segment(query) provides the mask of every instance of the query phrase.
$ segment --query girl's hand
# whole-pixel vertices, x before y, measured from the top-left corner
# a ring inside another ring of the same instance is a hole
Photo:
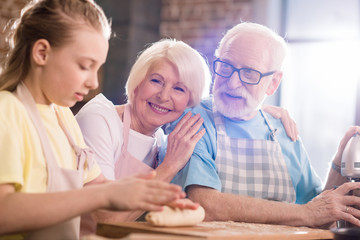
[[[177,185],[167,183],[163,181],[153,180],[155,176],[154,171],[148,174],[144,174],[132,177],[128,177],[112,182],[104,183],[108,185],[105,193],[100,193],[107,197],[108,204],[107,205],[109,210],[133,210],[156,211],[162,210],[162,206],[169,204],[181,198],[185,198],[185,193],[181,191],[181,187]]]
[[[197,203],[195,203],[189,199],[185,198],[181,199],[179,199],[175,201],[168,204],[167,204],[168,206],[173,208],[188,209],[196,210],[199,206],[199,204]]]

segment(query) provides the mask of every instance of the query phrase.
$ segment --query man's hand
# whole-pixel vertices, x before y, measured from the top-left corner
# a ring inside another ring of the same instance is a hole
[[[330,223],[332,223],[338,220],[344,220],[353,224],[360,227],[360,211],[354,206],[360,206],[360,197],[349,195],[348,194],[351,190],[360,189],[360,182],[348,182],[335,189],[326,190],[305,205],[309,224],[307,225],[314,227],[321,227]]]

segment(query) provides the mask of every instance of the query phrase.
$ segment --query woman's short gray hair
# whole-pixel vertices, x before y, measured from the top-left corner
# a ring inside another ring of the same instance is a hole
[[[126,84],[126,93],[130,104],[134,99],[134,92],[136,88],[146,77],[150,69],[159,61],[168,61],[174,65],[177,69],[179,74],[180,80],[190,91],[190,99],[188,104],[188,108],[194,106],[200,103],[202,97],[205,97],[209,95],[209,91],[211,79],[209,68],[207,63],[200,53],[185,43],[174,39],[163,39],[152,44],[139,55],[135,63],[132,67]]]

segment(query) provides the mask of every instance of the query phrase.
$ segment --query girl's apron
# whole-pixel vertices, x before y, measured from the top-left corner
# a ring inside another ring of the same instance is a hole
[[[124,112],[123,131],[123,143],[121,153],[119,159],[115,163],[115,179],[117,179],[136,174],[141,174],[150,172],[155,169],[145,163],[137,159],[130,154],[127,149],[128,147],[129,136],[131,119],[130,105],[126,103]],[[154,159],[155,155],[157,151],[153,151],[152,156],[147,156],[146,159]]]
[[[67,169],[59,167],[53,152],[44,126],[34,100],[32,96],[23,82],[18,85],[14,94],[24,105],[31,120],[32,121],[41,141],[43,153],[46,161],[47,169],[47,192],[53,192],[66,191],[83,187],[83,172],[85,161],[87,160],[88,167],[91,167],[93,163],[92,152],[89,148],[83,149],[75,145],[75,144],[62,122],[57,113],[58,121],[65,134],[68,139],[70,144],[74,150],[77,157],[77,170]],[[44,239],[79,239],[80,217],[76,217],[74,218],[62,223],[42,229],[36,231],[30,232],[26,235],[25,239],[34,239],[39,240]]]
[[[213,101],[213,112],[217,133],[217,154],[215,162],[222,185],[222,192],[236,194],[271,200],[289,202],[295,202],[296,197],[294,188],[284,159],[282,154],[280,145],[275,138],[275,130],[271,127],[267,118],[261,110],[260,111],[269,129],[269,140],[259,140],[231,138],[227,136],[225,127],[222,116],[216,109]]]

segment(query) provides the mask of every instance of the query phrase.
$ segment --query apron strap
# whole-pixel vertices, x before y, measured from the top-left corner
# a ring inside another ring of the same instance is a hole
[[[35,131],[37,131],[42,145],[42,149],[46,162],[48,170],[49,172],[49,165],[54,166],[58,166],[57,162],[48,138],[45,128],[43,124],[35,102],[31,94],[24,83],[20,82],[17,87],[15,94],[18,99],[22,102],[32,122],[37,126]],[[77,163],[77,169],[83,169],[86,159],[90,169],[94,164],[93,153],[89,147],[84,149],[76,145],[71,135],[63,123],[56,109],[55,108],[55,112],[60,126],[64,132],[71,146],[74,150],[76,155]]]
[[[60,126],[64,132],[71,146],[74,150],[76,155],[77,163],[77,170],[82,169],[84,169],[85,162],[87,161],[87,165],[90,170],[94,164],[94,154],[93,150],[87,147],[88,148],[82,148],[76,145],[71,135],[63,123],[61,119],[57,110],[55,108],[55,112]]]
[[[57,166],[57,164],[56,159],[51,146],[44,126],[41,120],[41,117],[36,106],[36,104],[31,94],[23,82],[20,82],[17,87],[15,92],[14,93],[17,98],[22,102],[31,120],[36,127],[36,132],[37,130],[42,146],[42,150],[45,158],[48,171],[49,173],[49,165],[53,166]],[[49,182],[49,178],[48,176],[48,180]]]
[[[226,135],[226,131],[225,126],[223,122],[222,116],[217,110],[215,103],[214,98],[212,98],[212,109],[214,120],[214,122],[218,133]]]
[[[267,115],[262,111],[264,110],[260,109],[259,110],[264,119],[266,124],[268,127],[270,132],[268,138],[268,140],[274,141],[278,141],[276,139],[277,132],[277,129],[272,127],[272,126],[269,121]]]
[[[127,151],[129,135],[130,130],[131,118],[130,104],[126,104],[125,106],[124,113],[123,130],[123,144],[122,149]]]

